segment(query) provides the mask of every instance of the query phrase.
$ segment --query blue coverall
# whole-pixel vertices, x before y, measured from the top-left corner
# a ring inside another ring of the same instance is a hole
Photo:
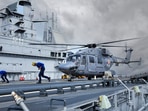
[[[0,70],[0,74],[3,81],[4,82],[10,83],[9,82],[9,80],[7,78],[7,72],[3,70]]]
[[[48,77],[44,75],[45,67],[43,63],[39,62],[37,62],[36,65],[40,71],[38,77],[39,75],[39,79],[38,83],[41,83],[41,77],[47,78],[48,80],[49,81],[50,81],[50,77]]]

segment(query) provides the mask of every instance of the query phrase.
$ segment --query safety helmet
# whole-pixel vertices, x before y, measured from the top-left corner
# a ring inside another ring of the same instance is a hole
[[[34,62],[32,62],[32,66],[36,66],[36,63]]]

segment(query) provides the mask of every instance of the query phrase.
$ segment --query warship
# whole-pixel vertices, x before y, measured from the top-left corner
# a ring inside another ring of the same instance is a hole
[[[11,80],[17,80],[21,77],[23,76],[26,80],[35,79],[36,79],[38,71],[37,68],[32,66],[32,62],[43,62],[45,65],[46,69],[45,74],[49,76],[53,79],[56,79],[61,77],[61,72],[60,72],[53,67],[60,62],[61,62],[67,57],[67,53],[66,52],[62,52],[59,50],[63,50],[67,48],[63,46],[59,47],[53,46],[37,46],[29,45],[29,43],[49,43],[54,44],[61,40],[61,34],[54,29],[55,19],[55,13],[51,11],[50,17],[48,14],[43,20],[43,17],[39,17],[37,18],[34,16],[35,12],[32,6],[32,5],[31,1],[27,0],[18,0],[18,1],[9,5],[5,8],[0,9],[0,70],[5,70],[9,73],[7,77]]]

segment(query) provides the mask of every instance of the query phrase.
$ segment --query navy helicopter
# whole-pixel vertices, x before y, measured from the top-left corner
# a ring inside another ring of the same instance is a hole
[[[74,75],[75,77],[82,76],[88,77],[88,80],[90,80],[94,77],[103,77],[105,73],[105,71],[109,71],[110,69],[113,65],[114,63],[117,67],[120,64],[127,64],[137,62],[141,63],[141,59],[136,61],[130,61],[131,55],[131,54],[133,50],[132,48],[127,48],[127,45],[125,50],[126,54],[125,58],[123,58],[117,57],[112,55],[108,49],[104,48],[105,47],[124,47],[126,46],[121,46],[105,45],[108,44],[132,40],[136,39],[140,39],[138,38],[130,38],[132,39],[127,39],[114,41],[101,43],[97,44],[88,44],[84,45],[80,44],[56,44],[38,43],[31,43],[31,45],[54,45],[79,46],[79,48],[86,48],[81,50],[80,50],[73,54],[71,54],[66,58],[66,62],[65,63],[61,63],[57,66],[55,67],[59,70],[64,73],[70,75],[70,80],[69,78],[70,82]],[[75,49],[77,48],[72,48]]]

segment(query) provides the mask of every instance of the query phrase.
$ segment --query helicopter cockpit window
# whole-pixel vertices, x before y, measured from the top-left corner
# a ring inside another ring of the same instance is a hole
[[[67,61],[78,62],[80,61],[80,55],[72,55],[74,56],[69,56],[67,59]]]

